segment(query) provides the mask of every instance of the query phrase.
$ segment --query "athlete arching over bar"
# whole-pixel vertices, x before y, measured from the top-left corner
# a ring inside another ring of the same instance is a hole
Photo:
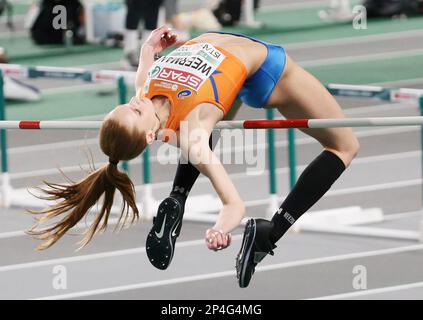
[[[52,245],[80,220],[104,193],[104,199],[100,210],[81,243],[86,245],[98,230],[103,230],[106,226],[116,188],[122,193],[124,204],[119,225],[124,225],[133,210],[132,222],[138,217],[133,184],[125,173],[119,171],[117,165],[120,160],[127,160],[137,157],[147,145],[157,139],[177,145],[189,158],[190,163],[179,163],[171,193],[160,205],[146,243],[147,253],[151,263],[159,269],[166,269],[172,260],[175,242],[180,233],[186,198],[200,172],[210,179],[223,204],[215,225],[206,231],[206,242],[209,249],[220,250],[230,245],[231,239],[230,232],[239,225],[245,213],[243,201],[223,166],[213,153],[211,134],[214,127],[221,119],[232,119],[240,103],[232,105],[236,98],[255,108],[276,107],[286,118],[344,118],[344,114],[336,101],[319,81],[295,63],[280,46],[267,43],[246,36],[219,32],[207,32],[187,42],[179,48],[155,61],[155,56],[164,49],[174,44],[177,39],[165,25],[155,30],[142,48],[136,83],[136,96],[127,104],[117,107],[105,117],[100,133],[100,147],[109,158],[109,164],[95,171],[82,181],[70,185],[48,184],[47,197],[60,202],[42,211],[44,216],[28,233],[46,241],[39,248],[46,248]],[[241,249],[237,257],[237,276],[241,287],[248,286],[256,265],[268,254],[272,254],[276,243],[300,216],[319,200],[339,177],[355,156],[359,148],[359,143],[350,128],[331,128],[327,129],[304,129],[303,131],[320,142],[324,149],[308,166],[299,178],[297,183],[270,221],[263,219],[250,219],[245,228]],[[38,229],[42,223],[57,216],[64,216],[61,220],[43,229]],[[179,130],[182,119],[188,124],[188,130]],[[198,129],[206,135],[192,135]]]

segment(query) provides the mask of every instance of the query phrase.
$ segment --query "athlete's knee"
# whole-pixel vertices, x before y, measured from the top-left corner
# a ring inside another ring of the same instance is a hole
[[[348,156],[350,160],[348,164],[349,165],[352,160],[356,157],[358,153],[360,148],[360,144],[358,139],[353,135],[349,140],[350,140],[348,143],[348,147],[346,151]]]
[[[360,148],[360,144],[357,138],[353,135],[350,137],[347,138],[349,139],[344,139],[338,147],[334,148],[325,148],[335,153],[344,163],[347,168],[351,163],[358,153]]]

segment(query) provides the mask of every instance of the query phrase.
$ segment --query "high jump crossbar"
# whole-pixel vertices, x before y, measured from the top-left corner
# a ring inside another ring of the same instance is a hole
[[[362,127],[385,126],[419,126],[423,125],[423,116],[411,116],[409,117],[384,117],[362,118],[326,119],[300,119],[278,120],[268,120],[262,119],[238,121],[220,121],[216,126],[217,129],[264,129],[311,128],[325,128],[348,127]],[[54,129],[83,130],[99,130],[103,121],[0,121],[0,129]]]

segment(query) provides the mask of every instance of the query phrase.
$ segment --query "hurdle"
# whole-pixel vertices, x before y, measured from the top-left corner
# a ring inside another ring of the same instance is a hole
[[[352,217],[338,220],[338,223],[329,223],[325,219],[327,215],[325,212],[317,215],[309,220],[307,216],[301,217],[293,229],[296,232],[306,231],[339,234],[355,236],[363,236],[392,239],[423,242],[423,209],[422,207],[420,223],[417,231],[410,231],[358,226],[361,224],[379,222],[384,221],[383,214],[378,213],[373,210],[374,215],[362,215],[362,209],[356,211],[355,216],[362,216],[353,223],[346,222]],[[387,88],[379,86],[357,85],[333,84],[328,84],[326,87],[332,95],[340,97],[350,97],[367,99],[379,101],[396,102],[406,102],[415,104],[419,107],[420,115],[423,116],[423,90],[410,88]],[[288,140],[289,158],[290,156],[289,166],[290,177],[295,177],[296,170],[295,151],[295,139],[289,136]],[[420,131],[420,149],[423,150],[423,126]],[[372,126],[383,125],[378,119]],[[421,170],[423,175],[423,153],[421,159]],[[334,218],[337,212],[331,211],[330,214]],[[423,206],[423,191],[420,198]],[[291,181],[291,190],[295,182]],[[372,122],[372,119],[365,120]]]
[[[119,95],[119,104],[126,103],[127,94],[126,85],[134,85],[136,73],[127,71],[102,70],[98,71],[92,71],[81,68],[64,68],[58,67],[36,66],[32,67],[13,64],[0,64],[0,119],[5,120],[5,102],[3,88],[3,76],[9,76],[21,79],[46,79],[69,80],[77,80],[88,83],[112,83],[116,81]],[[1,205],[6,208],[15,205],[19,206],[26,205],[31,205],[31,201],[21,201],[22,195],[15,195],[15,192],[11,185],[8,172],[7,149],[7,136],[5,131],[1,129],[0,134],[1,141],[2,166]],[[149,203],[153,202],[150,181],[148,151],[142,155],[144,188],[145,188],[144,198],[145,203]],[[129,170],[128,162],[123,162],[122,167],[125,171]],[[154,214],[151,208],[148,212],[150,217]],[[37,202],[32,204],[37,207]],[[74,129],[80,130],[83,128],[75,128]],[[152,207],[147,205],[144,207]]]

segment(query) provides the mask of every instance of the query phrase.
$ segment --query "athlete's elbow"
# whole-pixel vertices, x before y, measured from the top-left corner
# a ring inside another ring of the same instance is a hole
[[[201,143],[195,143],[190,145],[186,148],[189,162],[194,165],[200,165],[202,166],[210,164],[211,162],[209,158],[208,146],[209,145],[205,146]]]

